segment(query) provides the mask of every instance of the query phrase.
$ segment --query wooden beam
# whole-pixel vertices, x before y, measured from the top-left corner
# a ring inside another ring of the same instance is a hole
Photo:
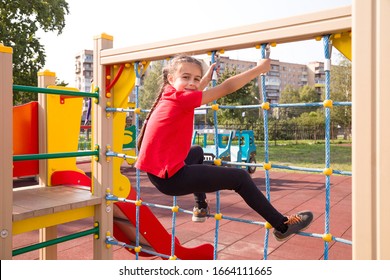
[[[149,61],[164,59],[179,53],[188,53],[192,55],[202,54],[216,50],[234,50],[254,47],[259,44],[276,42],[277,44],[313,39],[318,36],[329,34],[339,33],[351,30],[352,21],[351,6],[344,7],[291,17],[234,28],[175,39],[136,46],[114,49],[102,50],[100,63],[104,65],[146,60]]]

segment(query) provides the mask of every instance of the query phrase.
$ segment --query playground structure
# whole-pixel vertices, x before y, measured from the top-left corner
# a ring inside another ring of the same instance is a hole
[[[217,141],[214,141],[213,145],[209,145],[208,142],[211,135],[213,140],[215,139],[214,130],[210,129],[205,129],[201,130],[195,130],[194,132],[192,144],[199,144],[203,149],[205,162],[213,163],[216,158],[226,162],[230,165],[235,165],[240,168],[242,163],[254,164],[250,165],[244,166],[247,171],[251,174],[256,171],[256,147],[254,133],[252,130],[242,130],[238,131],[232,130],[226,130],[222,129],[218,130],[218,137]],[[216,144],[218,144],[218,149],[216,148]],[[217,155],[217,149],[218,151],[218,158]]]
[[[390,210],[386,200],[390,193],[390,182],[388,154],[389,148],[388,139],[390,132],[384,121],[390,117],[386,106],[389,96],[385,94],[385,74],[390,72],[389,66],[380,61],[388,61],[389,54],[385,51],[390,42],[388,37],[390,4],[384,1],[355,1],[352,10],[348,7],[274,21],[233,29],[148,45],[119,49],[112,49],[112,37],[104,35],[95,38],[94,79],[101,90],[99,102],[94,104],[92,122],[94,143],[100,148],[90,153],[100,159],[93,162],[92,193],[83,198],[82,208],[88,213],[82,214],[73,214],[74,218],[90,215],[99,223],[90,231],[100,237],[94,240],[94,259],[112,259],[112,249],[105,243],[113,231],[114,219],[112,208],[114,203],[109,199],[111,195],[121,198],[128,197],[130,190],[129,182],[119,173],[119,167],[124,158],[107,156],[109,151],[121,151],[124,140],[115,133],[123,129],[124,113],[107,111],[106,107],[117,108],[127,108],[127,95],[133,89],[139,86],[139,66],[142,62],[166,58],[172,55],[190,51],[195,54],[224,50],[252,47],[272,42],[283,43],[311,39],[328,34],[348,34],[353,30],[352,44],[353,70],[353,218],[353,259],[390,259],[390,245],[387,237],[390,232],[388,222]],[[0,145],[2,171],[0,184],[1,210],[1,259],[10,259],[12,255],[12,235],[15,225],[12,203],[16,196],[12,188],[12,133],[6,133],[2,133]],[[12,49],[1,46],[0,88],[3,96],[0,100],[0,131],[5,132],[13,131],[8,117],[12,114]],[[35,221],[46,222],[42,236],[49,239],[55,235],[55,225],[38,216]],[[117,73],[127,69],[127,74],[111,87],[111,77],[117,77]],[[49,177],[40,175],[40,185],[45,188],[50,184]],[[47,258],[55,257],[54,247],[45,249]],[[46,143],[39,142],[39,153],[47,152]],[[141,206],[140,197],[135,197],[136,214]],[[39,161],[39,171],[44,170],[45,161]],[[178,209],[176,204],[172,207],[173,217]],[[42,81],[38,86],[45,87],[49,85]],[[28,226],[24,224],[20,230],[29,230]],[[56,210],[61,214],[65,213],[65,208]],[[140,113],[136,103],[135,113]],[[365,98],[368,92],[371,98]]]

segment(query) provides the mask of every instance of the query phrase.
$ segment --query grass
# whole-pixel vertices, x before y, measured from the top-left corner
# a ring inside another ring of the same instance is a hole
[[[325,143],[318,143],[312,144],[308,143],[292,144],[292,142],[275,145],[269,145],[269,161],[274,164],[310,168],[325,168]],[[338,142],[330,145],[330,166],[335,170],[352,171],[352,162],[351,145],[345,144],[341,144]],[[263,144],[257,144],[257,154],[256,158],[258,162],[264,162],[264,148]]]
[[[86,139],[86,137],[82,135],[79,136],[78,149],[81,150],[91,150],[91,139]]]

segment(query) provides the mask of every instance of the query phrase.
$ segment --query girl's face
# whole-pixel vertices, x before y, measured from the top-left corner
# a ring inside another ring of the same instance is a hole
[[[193,63],[184,62],[179,65],[176,71],[172,74],[168,74],[168,80],[171,85],[178,91],[198,90],[202,76],[201,70],[199,66]]]

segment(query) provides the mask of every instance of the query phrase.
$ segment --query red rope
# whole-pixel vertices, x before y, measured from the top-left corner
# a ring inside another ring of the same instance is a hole
[[[111,89],[116,83],[121,75],[121,72],[122,74],[124,68],[124,64],[122,64],[119,69],[116,75],[109,85],[106,86],[106,92],[109,92]]]

